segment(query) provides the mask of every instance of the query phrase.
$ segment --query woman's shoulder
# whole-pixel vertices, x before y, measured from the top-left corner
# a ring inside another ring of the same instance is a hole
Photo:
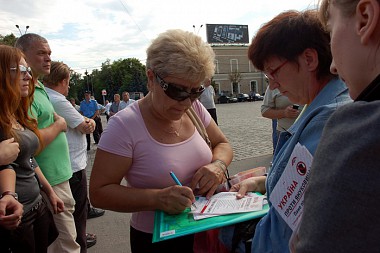
[[[339,125],[343,124],[347,127],[350,126],[351,130],[353,127],[368,128],[374,128],[370,125],[380,125],[380,100],[369,102],[359,101],[347,104],[337,109],[330,118],[331,124]]]

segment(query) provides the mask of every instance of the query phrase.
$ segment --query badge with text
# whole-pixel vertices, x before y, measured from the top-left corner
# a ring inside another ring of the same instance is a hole
[[[273,206],[293,231],[297,226],[303,211],[304,199],[304,195],[306,187],[307,186],[310,174],[310,168],[312,163],[313,157],[304,145],[303,147],[300,143],[297,143],[292,153],[285,169],[273,190],[269,198]]]

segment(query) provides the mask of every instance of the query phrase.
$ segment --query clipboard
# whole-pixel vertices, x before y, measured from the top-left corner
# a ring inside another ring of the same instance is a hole
[[[269,210],[269,205],[265,204],[262,210],[258,211],[243,213],[238,213],[219,216],[198,220],[197,221],[193,219],[193,215],[190,208],[188,208],[183,212],[179,214],[173,215],[168,214],[160,210],[156,210],[155,213],[153,236],[152,242],[153,243],[178,237],[182,236],[196,233],[212,229],[235,224],[241,222],[246,221],[251,219],[260,218],[264,216]]]

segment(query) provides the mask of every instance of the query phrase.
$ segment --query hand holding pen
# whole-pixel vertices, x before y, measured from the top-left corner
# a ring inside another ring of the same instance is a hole
[[[182,186],[182,184],[176,176],[172,170],[170,173],[170,175],[174,181],[177,185]],[[197,208],[194,202],[193,204],[192,202],[192,206],[195,208]]]

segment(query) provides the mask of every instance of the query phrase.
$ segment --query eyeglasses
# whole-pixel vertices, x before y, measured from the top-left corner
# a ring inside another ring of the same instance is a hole
[[[276,78],[275,79],[275,75],[288,61],[286,60],[276,68],[270,72],[268,73],[269,72],[264,72],[264,74],[268,79],[275,80]]]
[[[22,65],[19,65],[20,72],[21,74],[21,78],[25,78],[26,74],[30,74],[28,75],[32,76],[32,72],[30,67],[26,67]],[[10,68],[11,71],[17,71],[17,69],[15,66],[14,68]]]
[[[158,82],[164,91],[166,95],[172,99],[179,101],[182,101],[187,99],[188,97],[192,102],[196,99],[201,95],[205,88],[202,85],[198,90],[192,89],[191,92],[187,92],[185,88],[182,88],[174,84],[165,82],[159,75],[155,73],[156,78]]]

